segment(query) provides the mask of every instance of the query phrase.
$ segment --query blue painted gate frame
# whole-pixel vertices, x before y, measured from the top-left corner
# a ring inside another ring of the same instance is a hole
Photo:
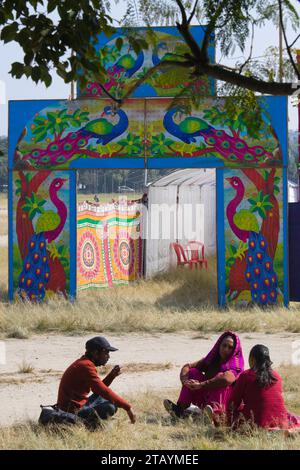
[[[216,203],[217,225],[217,264],[218,286],[218,304],[223,307],[226,303],[225,272],[224,193],[224,162],[214,157],[200,158],[149,158],[145,160],[141,158],[115,158],[89,161],[89,159],[81,159],[74,161],[69,170],[65,170],[70,178],[70,278],[70,298],[76,298],[76,279],[77,271],[76,267],[77,253],[77,230],[76,215],[77,211],[76,188],[76,169],[86,168],[135,169],[142,169],[146,167],[150,169],[169,168],[175,169],[186,168],[216,168]],[[13,161],[14,153],[21,132],[27,122],[35,113],[48,106],[59,102],[62,100],[24,100],[9,102],[9,152],[8,177],[9,189],[8,196],[9,234],[9,299],[13,300],[13,184]],[[288,245],[287,222],[288,213],[287,198],[287,168],[288,162],[287,139],[287,99],[283,97],[264,97],[272,117],[272,124],[278,136],[281,145],[283,157],[283,230],[284,252],[284,305],[288,306],[289,295],[288,288]]]

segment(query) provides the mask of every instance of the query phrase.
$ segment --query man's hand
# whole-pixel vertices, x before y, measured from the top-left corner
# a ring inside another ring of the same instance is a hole
[[[113,379],[114,379],[122,373],[122,369],[121,366],[117,365],[116,364],[110,372],[109,375],[113,381]]]
[[[127,412],[129,418],[132,424],[135,424],[136,420],[136,416],[132,408],[130,408]]]

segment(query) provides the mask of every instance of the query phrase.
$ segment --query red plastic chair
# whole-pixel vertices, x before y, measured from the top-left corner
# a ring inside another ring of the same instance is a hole
[[[204,265],[207,271],[208,267],[208,261],[205,257],[204,250],[205,252],[205,248],[203,243],[196,241],[189,241],[187,244],[187,249],[190,253],[190,258],[187,262],[191,263],[191,268],[194,264],[195,268],[198,268],[199,265],[202,270],[203,265]],[[200,254],[201,252],[201,256],[200,258]]]
[[[178,243],[171,243],[170,245],[174,250],[176,254],[177,260],[177,267],[186,265],[187,263],[191,267],[189,262],[186,257],[183,247]]]

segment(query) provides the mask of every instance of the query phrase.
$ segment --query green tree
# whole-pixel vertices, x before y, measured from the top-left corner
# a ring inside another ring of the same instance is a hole
[[[290,131],[289,134],[289,157],[288,176],[289,180],[293,181],[293,182],[298,184],[298,162],[299,158],[298,139],[298,132],[296,131]]]
[[[104,80],[105,72],[99,60],[95,46],[97,35],[103,32],[109,36],[114,31],[109,13],[109,2],[102,0],[4,0],[0,2],[0,22],[1,40],[5,43],[15,42],[19,44],[24,53],[23,62],[12,62],[11,75],[17,78],[24,76],[29,77],[36,83],[40,81],[49,86],[52,81],[50,72],[53,68],[66,83],[79,78],[86,84],[86,75],[91,72],[99,81]]]

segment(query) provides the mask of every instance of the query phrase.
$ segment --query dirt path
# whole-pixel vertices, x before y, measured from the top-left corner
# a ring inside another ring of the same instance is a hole
[[[1,405],[0,426],[7,425],[29,418],[35,419],[39,416],[39,404],[55,404],[60,376],[67,366],[83,353],[85,341],[92,336],[72,337],[52,335],[34,337],[26,340],[10,339],[5,341],[6,353],[6,365],[0,365],[0,401]],[[165,391],[164,395],[168,396],[168,390],[179,388],[178,374],[182,364],[203,357],[214,343],[219,335],[214,334],[203,337],[193,332],[178,334],[128,334],[123,336],[107,335],[111,343],[120,349],[111,354],[110,364],[122,364],[124,368],[124,374],[116,379],[113,388],[116,392],[124,394],[134,394],[138,391],[145,391],[153,389]],[[246,361],[251,347],[258,342],[267,345],[270,349],[273,362],[277,366],[283,363],[291,363],[293,350],[292,345],[293,341],[300,340],[300,335],[287,333],[277,334],[246,333],[240,335]],[[22,364],[29,364],[34,367],[33,373],[23,373],[17,372]]]

